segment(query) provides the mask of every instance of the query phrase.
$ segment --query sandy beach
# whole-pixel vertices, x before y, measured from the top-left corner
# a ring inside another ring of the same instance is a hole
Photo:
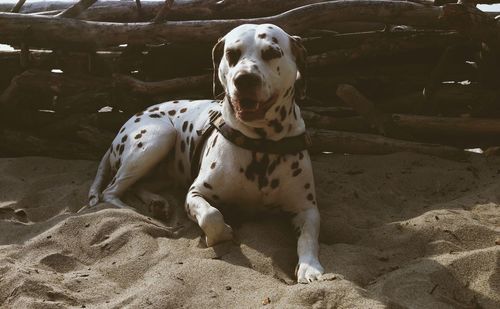
[[[97,162],[31,157],[0,160],[0,302],[4,308],[361,308],[500,308],[500,159],[475,156],[465,162],[451,161],[423,155],[401,153],[381,156],[321,155],[313,157],[318,200],[322,218],[320,259],[327,273],[323,281],[306,285],[295,283],[294,270],[297,261],[295,237],[286,219],[278,216],[261,216],[233,223],[236,240],[206,249],[200,228],[187,219],[181,206],[182,194],[164,193],[172,204],[169,213],[144,207],[131,195],[125,200],[137,207],[137,211],[115,209],[105,203],[76,214],[86,203],[87,192],[97,167]]]

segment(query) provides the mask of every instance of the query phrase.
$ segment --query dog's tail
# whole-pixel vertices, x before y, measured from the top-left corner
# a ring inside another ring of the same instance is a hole
[[[91,186],[89,191],[88,200],[88,205],[92,207],[96,205],[99,202],[103,183],[109,178],[111,168],[109,160],[110,154],[110,149],[109,149],[102,158],[99,165],[94,181]]]

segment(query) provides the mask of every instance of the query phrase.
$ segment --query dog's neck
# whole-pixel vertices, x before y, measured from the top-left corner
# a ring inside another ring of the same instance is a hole
[[[244,123],[236,117],[227,97],[224,98],[222,111],[222,115],[226,124],[242,133],[249,138],[258,139],[266,139],[276,141],[286,137],[290,137],[299,135],[305,132],[305,124],[301,116],[300,109],[292,96],[289,98],[284,98],[275,103],[266,113],[262,127],[254,127]]]

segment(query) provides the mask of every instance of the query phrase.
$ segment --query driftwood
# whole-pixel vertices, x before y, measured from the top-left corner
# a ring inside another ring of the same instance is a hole
[[[500,24],[493,18],[473,6],[458,4],[448,4],[443,7],[443,12],[442,19],[456,29],[472,38],[482,42],[484,42],[495,45],[496,47],[500,47]]]
[[[20,12],[21,9],[24,4],[25,4],[26,0],[18,0],[18,1],[14,7],[9,11],[12,13],[16,13]]]
[[[137,94],[141,94],[151,96],[160,95],[180,91],[191,88],[200,87],[205,87],[211,84],[212,80],[212,75],[209,74],[205,75],[193,76],[178,78],[155,82],[144,82],[129,76],[116,74],[114,78],[115,85],[119,87],[125,87],[127,90]]]
[[[174,21],[161,24],[142,23],[120,24],[81,21],[42,16],[29,16],[21,14],[0,13],[0,28],[4,30],[0,42],[8,44],[15,44],[26,42],[33,46],[63,46],[67,47],[82,46],[92,47],[117,45],[126,43],[131,44],[155,44],[167,42],[214,42],[220,37],[236,26],[245,23],[272,23],[284,28],[288,33],[299,34],[312,27],[321,28],[327,28],[332,22],[349,21],[379,22],[386,23],[402,23],[420,26],[430,26],[439,24],[440,7],[430,7],[408,2],[383,0],[379,1],[370,1],[364,0],[346,1],[331,1],[300,7],[275,16],[247,19],[220,20]]]
[[[56,17],[74,18],[80,14],[89,7],[94,4],[97,0],[81,0],[75,4],[67,9],[56,15]]]
[[[333,50],[308,57],[308,63],[309,67],[321,67],[327,65],[336,65],[343,64],[362,59],[369,59],[379,57],[385,57],[410,51],[430,49],[433,50],[441,50],[452,44],[456,43],[462,38],[456,32],[448,31],[411,31],[392,32],[378,32],[339,35],[337,41],[341,41],[343,37],[348,37],[352,38],[350,43],[356,47],[346,49],[333,42],[332,46],[338,46]],[[359,42],[353,42],[353,38],[357,35],[361,36]]]
[[[378,131],[389,136],[418,138],[419,137],[428,140],[438,141],[443,144],[457,144],[471,146],[483,146],[485,142],[492,141],[500,135],[500,120],[493,119],[442,117],[396,114],[385,114],[376,109],[372,102],[367,99],[353,87],[348,85],[344,85],[337,88],[337,93],[347,104],[351,106],[362,115],[368,124],[376,127]]]
[[[334,131],[326,130],[320,130],[308,129],[313,144],[311,151],[312,153],[327,152],[357,154],[386,154],[398,152],[413,152],[436,156],[451,159],[463,159],[468,156],[463,150],[452,147],[433,144],[412,142],[399,140],[376,135]]]

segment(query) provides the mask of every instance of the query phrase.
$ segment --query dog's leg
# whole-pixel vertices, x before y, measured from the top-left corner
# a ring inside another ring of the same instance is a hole
[[[199,192],[201,191],[194,185],[190,190],[187,196],[185,205],[187,213],[192,220],[198,223],[198,224],[205,234],[206,243],[208,247],[210,247],[218,243],[231,240],[233,236],[231,227],[224,222],[223,216],[219,210],[209,204],[203,196]]]
[[[111,167],[109,161],[110,153],[109,149],[105,154],[101,160],[100,164],[99,164],[95,179],[90,188],[88,198],[89,202],[89,206],[95,206],[99,201],[100,197],[99,197],[101,190],[102,185],[109,176]]]
[[[139,186],[134,188],[134,192],[137,196],[144,204],[148,206],[148,211],[162,210],[167,214],[170,206],[166,199],[159,195],[152,192],[148,190],[143,186]]]
[[[297,249],[299,259],[296,271],[297,279],[299,283],[306,283],[319,280],[324,271],[319,261],[318,257],[319,247],[318,240],[320,224],[320,217],[318,209],[315,206],[297,213],[292,221],[293,224],[300,234],[299,235]]]
[[[148,173],[163,159],[165,159],[168,153],[175,143],[177,134],[175,129],[171,123],[162,123],[158,125],[154,134],[146,134],[135,140],[134,143],[128,144],[121,158],[121,164],[109,186],[104,190],[102,195],[103,201],[111,203],[119,207],[130,208],[119,199],[127,189]],[[139,143],[142,147],[138,147]]]

